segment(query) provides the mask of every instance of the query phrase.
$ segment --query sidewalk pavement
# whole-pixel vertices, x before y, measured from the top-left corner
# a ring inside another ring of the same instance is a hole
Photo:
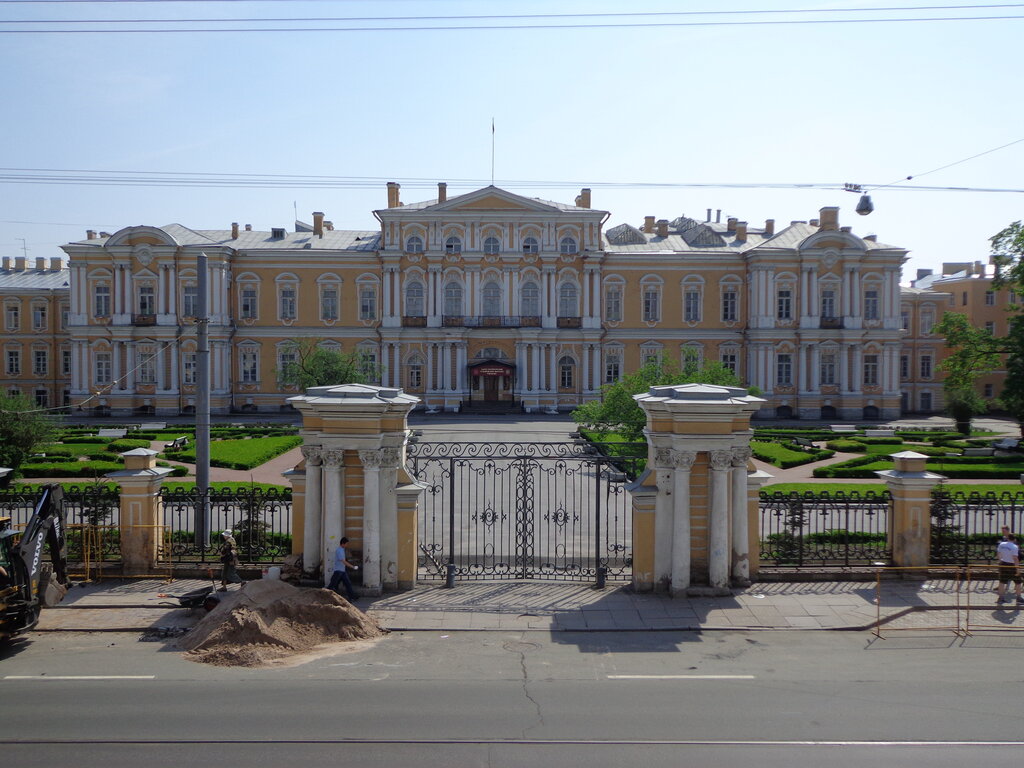
[[[585,584],[510,581],[464,582],[449,590],[441,586],[421,586],[407,592],[359,599],[356,604],[392,631],[536,630],[547,631],[847,630],[864,631],[874,627],[879,614],[883,629],[941,629],[961,625],[967,605],[971,604],[972,622],[994,620],[1001,629],[1024,628],[1024,617],[1017,607],[996,608],[993,581],[972,581],[969,591],[952,580],[939,578],[926,581],[883,580],[876,600],[876,582],[759,583],[724,597],[671,597],[659,594],[637,594],[622,585],[599,590]],[[149,579],[131,581],[109,580],[73,588],[59,607],[44,610],[38,631],[92,632],[97,631],[149,632],[190,627],[202,617],[204,611],[180,608],[172,596],[210,585],[210,581],[189,579],[170,582]]]

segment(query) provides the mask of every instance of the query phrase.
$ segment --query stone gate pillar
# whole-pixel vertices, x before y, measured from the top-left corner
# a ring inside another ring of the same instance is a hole
[[[931,492],[946,477],[926,470],[927,456],[913,451],[903,451],[891,455],[895,466],[893,470],[876,471],[875,474],[884,479],[892,497],[892,512],[888,521],[887,539],[892,551],[892,562],[895,567],[927,567],[931,561]]]
[[[702,384],[652,387],[648,393],[634,396],[647,415],[648,466],[644,474],[629,488],[634,501],[634,586],[639,590],[664,589],[679,595],[697,584],[716,592],[728,592],[731,583],[746,584],[750,578],[751,527],[756,533],[758,509],[750,504],[751,489],[770,477],[763,473],[755,474],[750,462],[750,417],[765,400],[748,395],[746,389]]]
[[[160,495],[163,480],[173,470],[156,466],[157,452],[146,448],[138,448],[120,454],[124,461],[125,469],[107,473],[104,477],[120,484],[120,513],[119,518],[120,542],[124,575],[150,574],[156,565],[161,540],[162,506]]]
[[[408,412],[420,401],[400,389],[359,384],[309,388],[306,394],[288,399],[302,413],[303,462],[288,475],[294,479],[304,474],[303,514],[293,520],[293,541],[301,541],[305,571],[327,580],[331,574],[334,551],[342,535],[349,537],[351,551],[362,551],[361,564],[364,591],[377,595],[384,589],[411,587],[415,583],[417,553],[415,503],[422,490],[405,472],[405,448]]]

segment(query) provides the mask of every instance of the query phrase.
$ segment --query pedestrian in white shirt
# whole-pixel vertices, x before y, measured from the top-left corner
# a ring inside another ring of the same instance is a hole
[[[997,546],[998,569],[997,604],[1003,604],[1006,600],[1005,595],[1008,583],[1012,580],[1015,586],[1016,600],[1017,605],[1024,603],[1022,596],[1022,588],[1020,568],[1020,551],[1014,534],[1010,533]]]

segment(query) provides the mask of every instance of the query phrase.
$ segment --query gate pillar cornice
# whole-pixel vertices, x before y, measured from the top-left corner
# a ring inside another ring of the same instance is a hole
[[[647,415],[645,434],[649,448],[648,469],[630,488],[634,501],[634,586],[640,590],[667,590],[674,594],[697,591],[727,593],[731,582],[742,584],[749,580],[750,527],[757,519],[749,504],[748,481],[752,414],[765,402],[741,388],[699,384],[654,387],[634,398]]]
[[[400,514],[400,496],[405,509],[409,504],[411,478],[405,470],[405,450],[408,433],[407,416],[420,399],[397,388],[360,384],[313,387],[288,401],[301,413],[305,480],[304,516],[296,521],[292,539],[303,541],[305,570],[327,580],[333,568],[333,554],[342,536],[348,536],[352,553],[361,551],[364,591],[376,594],[387,588],[397,588],[415,568],[416,548],[408,543],[415,540],[415,515]],[[348,490],[362,486],[362,494],[353,494]],[[412,520],[412,532],[404,530]]]

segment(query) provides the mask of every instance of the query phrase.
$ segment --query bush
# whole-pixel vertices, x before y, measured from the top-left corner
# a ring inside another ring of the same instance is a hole
[[[65,437],[61,438],[60,442],[66,445],[87,443],[98,444],[107,444],[113,441],[115,438],[105,437],[99,437],[94,434],[84,435]]]
[[[115,440],[107,445],[106,451],[116,453],[121,453],[138,448],[149,448],[150,444],[150,440],[140,439],[131,439],[125,438]]]
[[[794,444],[782,444],[773,442],[757,441],[751,441],[751,449],[754,456],[760,460],[768,462],[779,468],[784,469],[828,458],[834,455],[833,451],[824,450],[804,451]]]
[[[1024,472],[1024,464],[1019,457],[948,457],[931,459],[926,464],[927,470],[938,473],[953,479],[1006,479],[1015,478]],[[894,465],[890,456],[868,455],[833,465],[814,469],[814,476],[824,478],[876,478],[875,471],[892,469]]]
[[[864,441],[847,438],[831,440],[825,444],[828,449],[839,452],[850,452],[857,453],[866,452],[867,445]]]
[[[904,442],[902,438],[898,437],[873,437],[859,436],[854,439],[866,445],[902,445]]]
[[[104,461],[87,461],[83,462],[36,462],[25,464],[19,469],[24,477],[64,477],[87,478],[99,477],[107,473],[124,469],[122,462]]]

